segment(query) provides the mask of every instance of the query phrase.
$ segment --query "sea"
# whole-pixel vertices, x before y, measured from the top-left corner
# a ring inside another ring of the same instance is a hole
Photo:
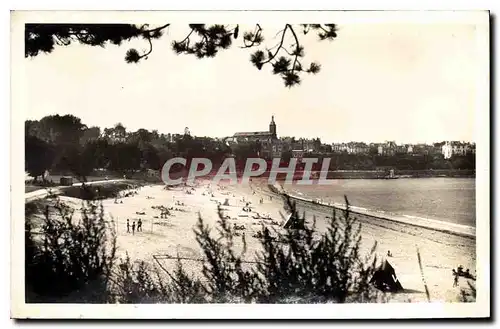
[[[440,222],[475,228],[476,222],[475,178],[401,178],[397,179],[347,179],[333,180],[331,185],[283,185],[290,194],[300,197],[340,206],[345,204],[344,196],[347,197],[352,210],[387,217],[405,218],[409,221],[425,221]]]

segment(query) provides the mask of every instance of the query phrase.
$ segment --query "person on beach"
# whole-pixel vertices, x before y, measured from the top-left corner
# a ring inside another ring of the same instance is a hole
[[[454,287],[458,286],[458,282],[459,276],[457,272],[456,272],[454,268],[452,271],[454,278],[453,287]]]
[[[392,254],[390,250],[388,250],[387,255],[388,257],[392,257]]]
[[[135,221],[133,221],[132,226],[132,233],[135,234]]]
[[[139,217],[137,225],[137,229],[138,233],[140,230],[142,233],[142,221]]]
[[[462,275],[463,273],[463,266],[461,265],[459,265],[457,269],[458,275]]]
[[[130,226],[129,219],[127,219],[127,233],[130,233]]]

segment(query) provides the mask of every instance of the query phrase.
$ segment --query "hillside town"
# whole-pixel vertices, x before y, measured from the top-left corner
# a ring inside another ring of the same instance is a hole
[[[139,172],[151,172],[153,176],[159,176],[159,172],[167,160],[177,157],[189,159],[198,158],[209,158],[217,167],[228,157],[235,157],[237,168],[249,158],[262,158],[269,161],[278,157],[285,166],[292,158],[298,159],[298,165],[303,166],[302,158],[331,158],[329,171],[381,171],[400,170],[399,175],[416,175],[416,170],[419,178],[423,171],[435,170],[425,175],[466,175],[473,176],[475,168],[475,143],[444,141],[431,144],[407,144],[399,145],[393,141],[378,143],[351,142],[347,143],[323,143],[320,138],[279,137],[275,117],[272,116],[267,130],[248,132],[236,132],[232,136],[221,138],[193,135],[187,126],[181,134],[161,133],[156,130],[139,129],[135,131],[129,131],[120,123],[107,128],[86,125],[78,118],[71,115],[55,115],[45,117],[40,120],[29,120],[25,121],[26,145],[26,171],[35,178],[46,173],[70,175],[84,178],[96,170],[115,173],[121,176]],[[455,172],[437,173],[436,169]]]
[[[364,155],[376,155],[393,156],[398,154],[403,155],[405,154],[417,156],[426,155],[443,155],[444,159],[449,159],[454,155],[464,156],[468,154],[475,154],[476,147],[475,143],[460,141],[444,141],[431,144],[402,144],[398,145],[395,141],[387,141],[380,143],[350,142],[346,143],[323,143],[320,138],[315,138],[311,139],[291,137],[278,137],[277,132],[277,126],[273,115],[267,131],[243,132],[237,132],[233,136],[225,138],[226,143],[231,147],[237,144],[252,143],[258,143],[260,148],[260,156],[266,158],[275,158],[282,157],[283,153],[287,152],[291,152],[293,157],[299,158],[306,154],[319,154],[324,155],[338,153],[342,153]]]

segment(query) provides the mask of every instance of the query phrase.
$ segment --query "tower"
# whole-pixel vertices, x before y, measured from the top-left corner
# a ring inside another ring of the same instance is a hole
[[[274,117],[273,115],[270,123],[269,126],[269,131],[272,135],[272,138],[275,139],[277,138],[276,129],[276,123],[274,121]]]

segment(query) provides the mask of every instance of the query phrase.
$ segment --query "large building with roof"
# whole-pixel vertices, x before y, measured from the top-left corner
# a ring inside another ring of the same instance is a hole
[[[234,143],[256,142],[260,144],[261,148],[260,156],[265,158],[280,157],[282,152],[282,146],[280,141],[277,136],[277,128],[276,124],[274,120],[274,116],[272,116],[268,131],[241,132],[237,132],[231,137],[227,139],[229,142]]]
[[[264,141],[275,140],[277,139],[276,128],[276,124],[274,120],[274,116],[272,116],[271,122],[270,122],[268,131],[243,132],[238,132],[233,135],[233,139],[240,142],[247,141]]]

